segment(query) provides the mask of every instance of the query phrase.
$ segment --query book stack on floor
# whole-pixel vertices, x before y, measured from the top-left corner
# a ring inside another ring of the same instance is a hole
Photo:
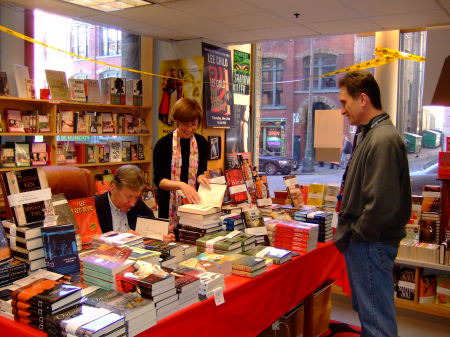
[[[440,186],[428,185],[424,185],[422,193],[422,203],[420,227],[420,241],[423,241],[431,243],[438,243],[440,224],[440,208],[441,190]]]
[[[24,323],[42,330],[48,330],[43,322],[46,316],[53,315],[65,310],[69,310],[80,307],[81,293],[81,288],[76,286],[42,278],[32,282],[13,291],[11,304],[14,320]]]
[[[45,256],[41,233],[42,224],[38,223],[27,226],[16,226],[13,220],[3,220],[2,223],[6,236],[9,240],[12,253],[14,257],[28,264],[31,271],[46,267]]]
[[[222,221],[222,229],[228,231],[241,230],[241,231],[245,229],[244,223],[241,215],[240,214],[232,215],[228,214],[221,217]]]
[[[86,296],[86,304],[99,308],[105,308],[125,317],[125,324],[127,336],[132,337],[148,329],[156,324],[156,313],[154,301],[142,297],[136,293],[124,293],[111,290],[99,289]]]
[[[97,286],[106,289],[111,289],[116,290],[116,285],[115,276],[135,263],[133,260],[128,259],[132,252],[130,249],[106,245],[101,245],[96,249],[80,257],[83,269],[83,282],[88,285]]]
[[[232,260],[227,256],[221,254],[209,253],[202,253],[197,256],[193,258],[183,261],[179,264],[180,268],[186,267],[196,269],[217,273],[223,274],[225,276],[231,275],[232,269]]]
[[[266,261],[264,258],[240,254],[232,254],[228,255],[232,260],[232,274],[249,278],[255,277],[265,272],[266,270]]]
[[[219,273],[210,272],[199,269],[195,269],[187,267],[184,267],[177,270],[178,273],[182,273],[196,277],[200,279],[200,284],[198,290],[198,295],[201,300],[208,298],[214,295],[214,291],[219,288],[225,289],[224,275]]]
[[[177,291],[175,287],[175,276],[171,274],[158,265],[153,265],[139,260],[136,264],[119,274],[116,279],[118,285],[118,289],[125,292],[129,292],[138,289],[141,296],[152,299],[155,305],[156,311],[156,319],[158,321],[176,311],[179,309],[179,301]]]
[[[340,190],[340,186],[336,184],[327,184],[326,186],[326,190],[324,200],[324,210],[328,212],[334,212],[336,207],[337,201],[337,194],[338,196]]]
[[[47,317],[44,321],[49,328],[47,332],[49,337],[56,337],[71,336],[82,337],[86,336],[95,337],[123,337],[127,336],[125,321],[125,317],[119,314],[113,312],[105,308],[99,308],[86,305],[82,305],[80,313],[66,312],[60,315]]]
[[[175,285],[178,296],[179,305],[179,309],[182,309],[199,301],[198,295],[200,284],[200,279],[197,277],[184,272],[179,270],[172,271],[174,270],[168,270],[175,278]]]
[[[266,221],[266,225],[272,246],[300,253],[305,253],[314,250],[317,246],[318,232],[319,228],[317,224],[311,224],[287,220],[276,220],[274,219]]]
[[[292,259],[292,252],[288,250],[267,246],[257,246],[250,250],[244,252],[243,254],[252,256],[259,257],[266,259],[266,265],[269,265],[270,263],[277,264],[282,264]]]
[[[177,264],[183,259],[184,255],[184,251],[185,249],[182,244],[175,242],[166,242],[158,239],[144,238],[144,248],[148,250],[159,252],[161,253],[159,263],[162,267],[175,268]]]
[[[128,246],[144,248],[143,237],[132,233],[127,233],[129,232],[123,233],[114,231],[110,231],[94,238],[92,242],[94,247],[96,247],[101,244],[105,244],[120,247],[125,245]]]
[[[221,230],[220,219],[220,208],[193,204],[189,204],[187,205],[183,205],[178,208],[179,223],[177,225],[180,243],[181,242],[195,245],[195,241],[207,234],[213,233]]]
[[[313,211],[314,212],[306,211],[299,211],[295,213],[294,220],[301,221],[301,222],[317,224],[319,227],[318,242],[328,242],[332,240],[333,236],[331,224],[333,215],[331,212]]]

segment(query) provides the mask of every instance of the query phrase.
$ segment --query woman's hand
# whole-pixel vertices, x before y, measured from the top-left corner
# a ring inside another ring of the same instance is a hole
[[[183,182],[182,182],[180,186],[180,188],[184,195],[189,201],[191,203],[195,204],[200,202],[200,197],[198,193],[194,188],[187,184]]]
[[[199,175],[197,179],[197,182],[206,188],[210,190],[210,185],[209,180],[206,176],[202,174],[203,175]]]
[[[175,237],[174,233],[170,233],[166,235],[163,235],[163,241],[168,242],[175,242]]]

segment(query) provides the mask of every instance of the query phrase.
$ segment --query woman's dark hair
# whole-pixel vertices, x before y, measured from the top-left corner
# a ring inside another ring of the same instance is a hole
[[[382,110],[382,107],[379,87],[375,79],[371,73],[367,71],[356,71],[347,73],[344,77],[340,79],[339,84],[339,88],[343,87],[347,88],[348,93],[354,100],[362,93],[366,94],[370,99],[373,106],[378,110]]]

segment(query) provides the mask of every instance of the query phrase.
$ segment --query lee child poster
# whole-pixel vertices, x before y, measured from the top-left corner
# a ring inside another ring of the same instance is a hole
[[[204,59],[204,108],[206,116],[206,123],[208,127],[230,127],[234,126],[233,93],[231,67],[231,51],[204,43],[202,43],[202,52]]]
[[[196,57],[192,58],[160,61],[160,74],[166,76],[174,78],[160,78],[159,95],[158,118],[158,139],[173,131],[176,126],[171,113],[171,109],[174,103],[179,99],[183,97],[195,99],[202,106],[203,76],[203,57]],[[196,132],[201,134],[200,126]]]
[[[250,79],[250,54],[238,50],[234,50],[233,61],[233,89],[235,94],[249,95]]]

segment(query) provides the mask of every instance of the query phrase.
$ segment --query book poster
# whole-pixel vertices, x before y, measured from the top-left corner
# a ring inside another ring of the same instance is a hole
[[[202,43],[202,52],[204,59],[204,109],[206,116],[206,123],[208,127],[230,127],[234,125],[233,89],[231,71],[231,51],[204,43]]]
[[[203,57],[190,58],[173,60],[165,60],[160,62],[160,74],[174,78],[160,78],[159,93],[160,100],[158,110],[158,139],[171,132],[176,128],[171,112],[171,108],[178,99],[185,97],[195,99],[202,107],[203,73]],[[202,132],[198,128],[197,133]]]
[[[235,119],[235,123],[230,128],[226,130],[226,153],[246,152],[250,152],[250,125],[249,106],[245,105],[240,105],[234,104]]]
[[[233,61],[233,90],[235,94],[249,95],[250,81],[250,54],[238,50],[234,50]]]

